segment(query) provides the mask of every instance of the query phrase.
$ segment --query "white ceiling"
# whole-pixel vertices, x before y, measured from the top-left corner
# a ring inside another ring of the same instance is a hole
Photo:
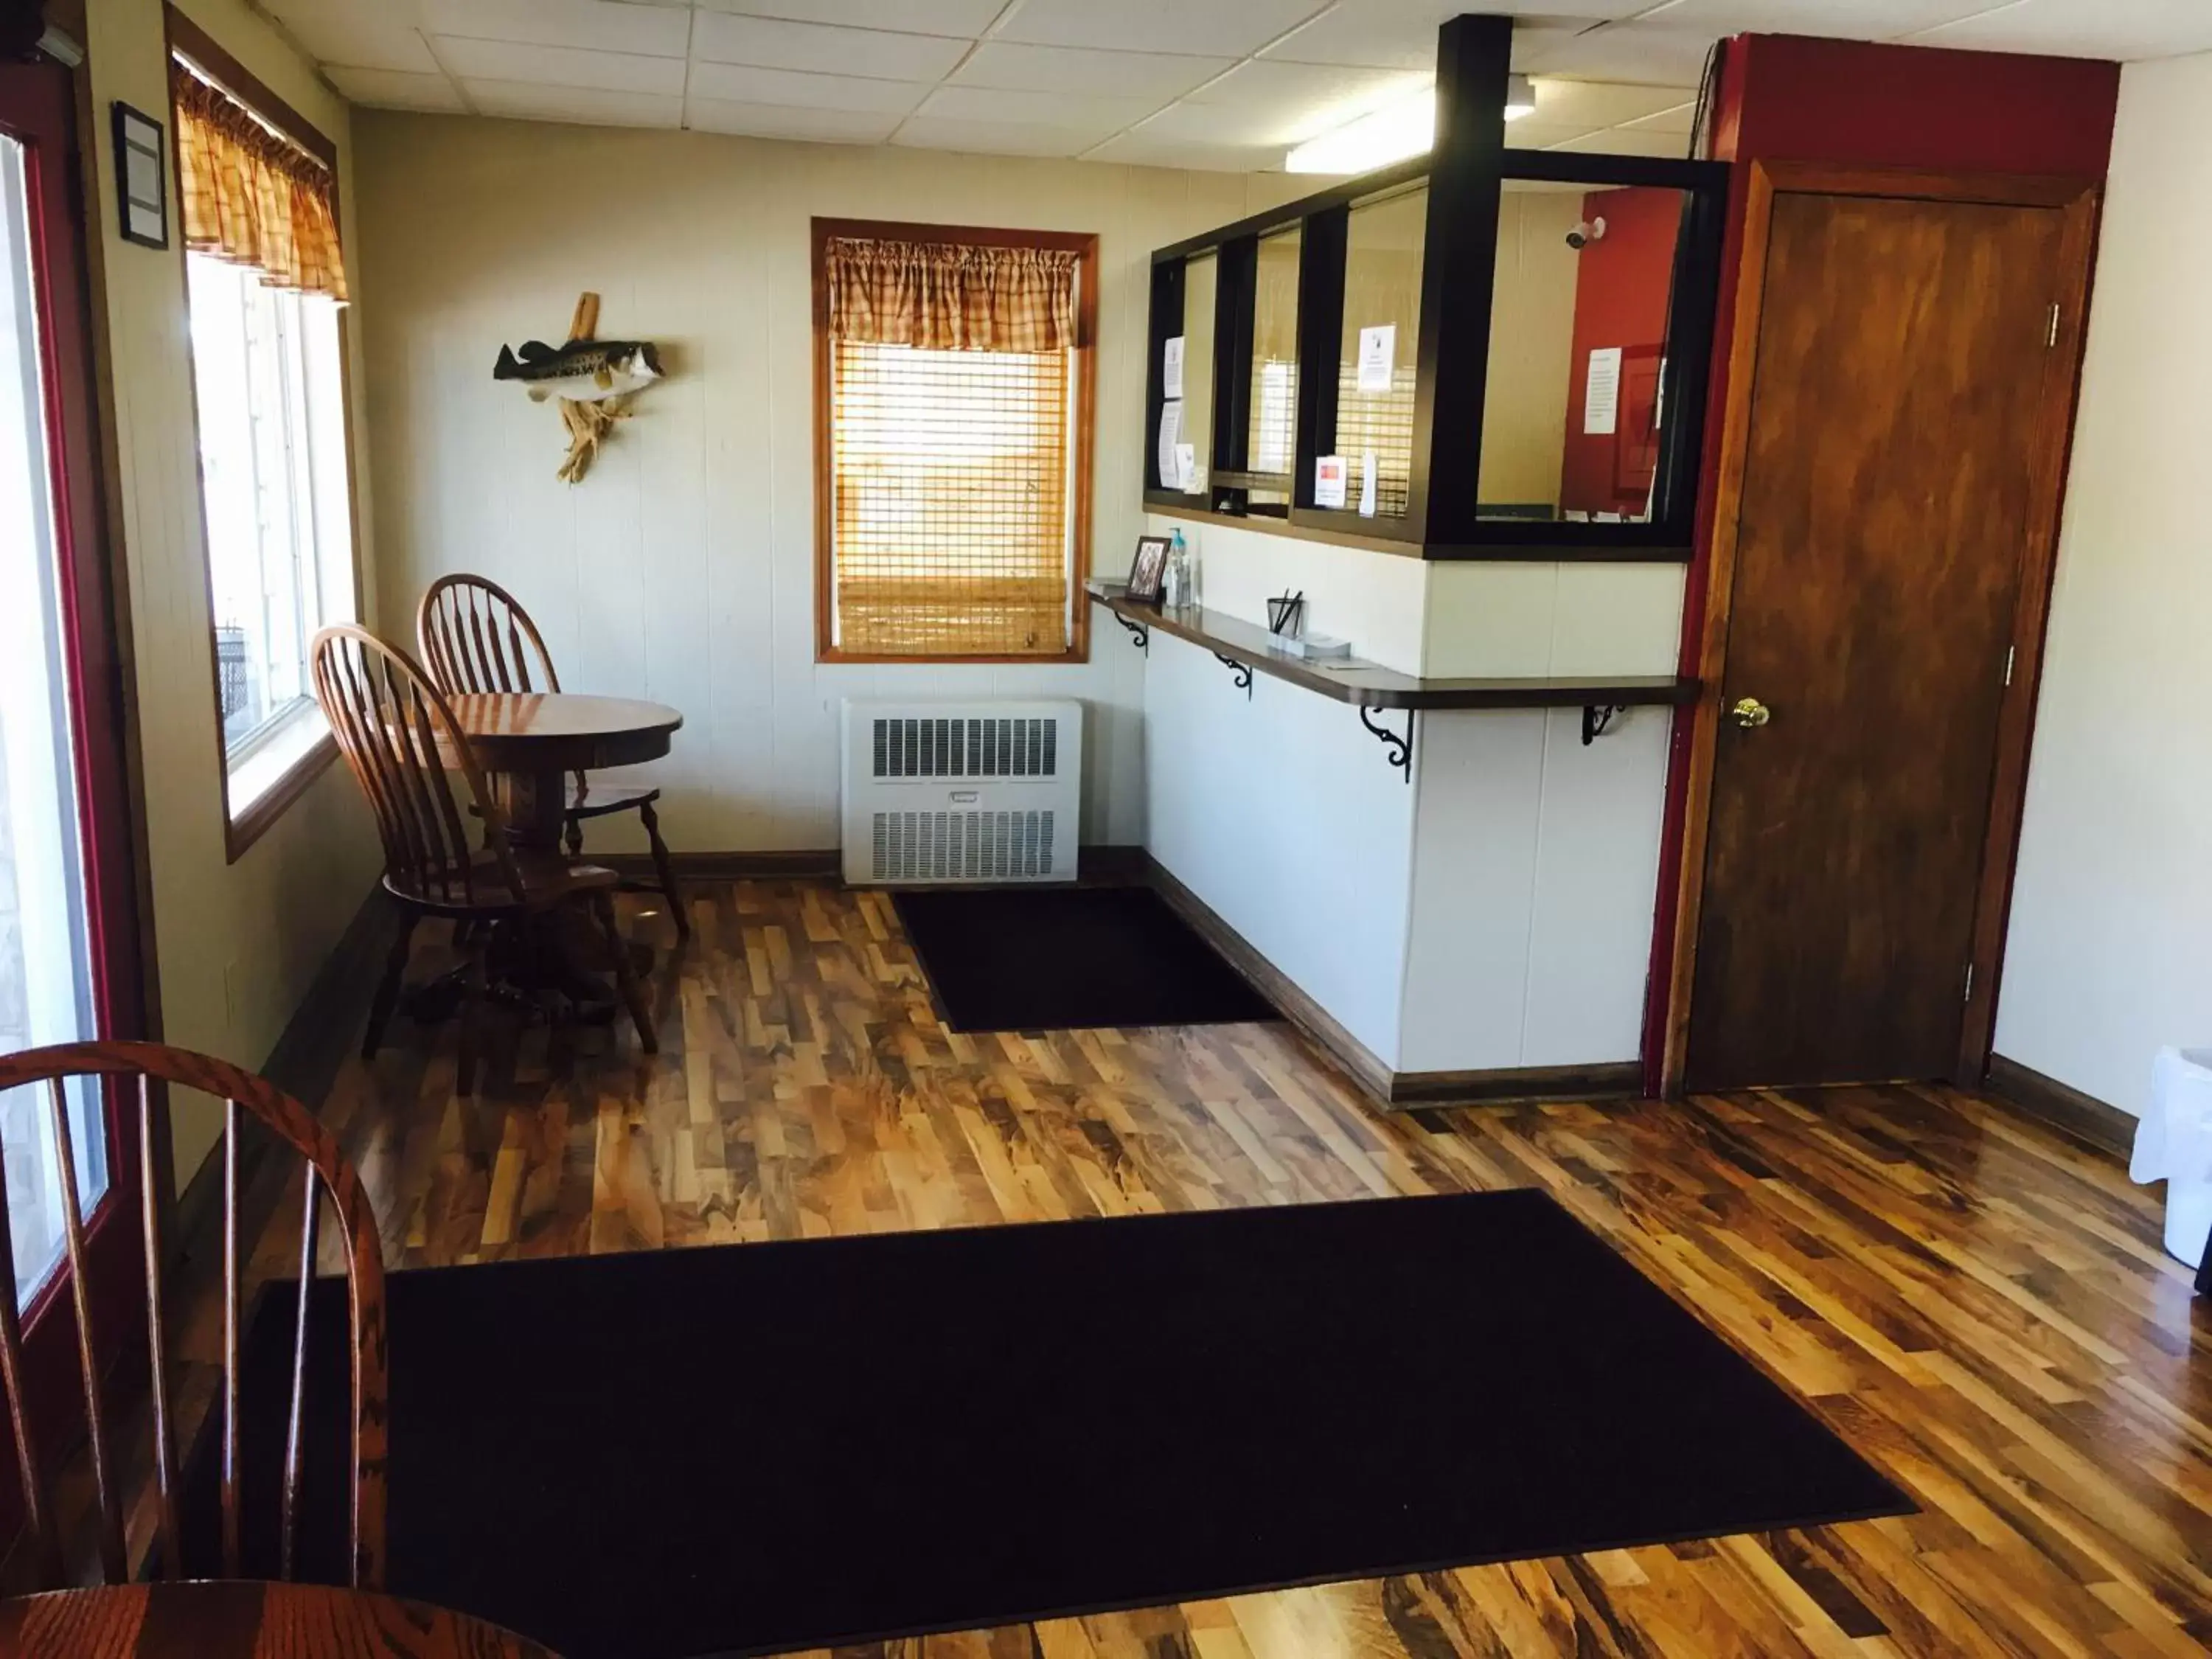
[[[351,99],[362,105],[803,139],[1242,170],[1279,167],[1287,147],[1428,83],[1439,22],[1475,2],[1447,0],[258,0]],[[1518,14],[1514,66],[1538,77],[1538,112],[1508,129],[1515,145],[1674,155],[1685,149],[1692,87],[1712,40],[1743,30],[1790,32],[1952,46],[2136,58],[2212,49],[2212,0],[1491,0],[1485,9]]]

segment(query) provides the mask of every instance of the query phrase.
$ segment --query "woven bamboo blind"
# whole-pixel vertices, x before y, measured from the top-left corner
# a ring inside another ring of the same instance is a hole
[[[1070,648],[1070,350],[1030,352],[926,349],[839,338],[833,340],[831,448],[834,473],[834,589],[837,648],[854,654],[916,657],[1060,655]]]

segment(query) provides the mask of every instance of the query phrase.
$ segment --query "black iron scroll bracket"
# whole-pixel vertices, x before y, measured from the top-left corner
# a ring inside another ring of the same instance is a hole
[[[1401,735],[1378,723],[1369,707],[1361,704],[1358,708],[1359,717],[1364,726],[1385,745],[1389,763],[1399,769],[1405,781],[1410,785],[1413,759],[1413,737],[1418,711],[1407,709],[1406,732]]]
[[[1615,717],[1626,711],[1621,705],[1587,705],[1583,708],[1581,740],[1583,746],[1589,746],[1595,738],[1604,734],[1609,730]]]
[[[1131,635],[1135,647],[1149,655],[1149,630],[1147,627],[1133,620],[1117,610],[1111,613]]]
[[[1251,665],[1217,652],[1213,653],[1218,661],[1231,669],[1237,687],[1245,690],[1249,702],[1252,695],[1253,671]]]

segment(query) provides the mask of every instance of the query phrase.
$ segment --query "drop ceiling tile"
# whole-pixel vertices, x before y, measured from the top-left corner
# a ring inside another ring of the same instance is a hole
[[[1336,109],[1352,115],[1419,94],[1432,82],[1432,74],[1363,67],[1326,66],[1259,59],[1243,64],[1192,95],[1192,101],[1259,108]]]
[[[1568,124],[1555,124],[1532,118],[1524,118],[1507,124],[1505,129],[1505,143],[1508,148],[1525,149],[1542,149],[1586,137],[1600,129]]]
[[[680,96],[684,88],[685,64],[678,58],[441,36],[435,37],[435,47],[447,70],[461,78]]]
[[[1547,147],[1564,151],[1675,158],[1684,158],[1688,149],[1686,137],[1613,128]]]
[[[1085,155],[1085,160],[1133,165],[1246,173],[1279,167],[1284,155],[1280,146],[1253,146],[1198,143],[1152,135],[1146,130],[1120,135]]]
[[[692,16],[687,6],[612,0],[422,0],[425,21],[431,33],[472,38],[680,58],[686,54]]]
[[[1686,137],[1692,132],[1696,110],[1694,96],[1687,100],[1650,116],[1620,124],[1625,130],[1674,134]]]
[[[1438,29],[1449,17],[1471,9],[1465,0],[1340,0],[1339,3],[1264,52],[1265,58],[1295,62],[1434,70]],[[1629,15],[1647,8],[1647,0],[1541,0],[1537,3],[1486,3],[1481,10],[1569,20],[1557,33],[1566,36],[1597,20]],[[1547,27],[1516,21],[1516,46],[1534,29]]]
[[[699,60],[752,64],[763,67],[914,81],[936,81],[953,68],[970,48],[970,41],[926,35],[702,12],[698,15],[692,53]]]
[[[1695,90],[1676,88],[1639,86],[1541,76],[1534,80],[1536,106],[1534,120],[1596,127],[1622,125],[1668,112],[1695,102]],[[1685,108],[1683,131],[1687,131],[1687,112]]]
[[[1204,104],[1184,100],[1161,111],[1145,120],[1134,131],[1162,143],[1194,143],[1212,147],[1268,147],[1279,151],[1314,135],[1313,118],[1285,110]]]
[[[1010,89],[1105,94],[1159,100],[1178,96],[1235,65],[1230,58],[1035,46],[989,40],[978,46],[950,78],[951,84]]]
[[[1015,91],[945,85],[934,89],[921,107],[920,115],[946,122],[990,122],[1097,130],[1103,136],[1141,119],[1159,107],[1153,100]]]
[[[1884,40],[2002,5],[2006,0],[1675,0],[1641,13],[1638,21],[1670,27],[1702,29],[1717,36],[1747,31],[1803,33],[1844,39]]]
[[[319,64],[436,74],[438,67],[421,34],[408,16],[349,3],[346,0],[271,0],[270,9]]]
[[[1599,28],[1565,38],[1530,53],[1522,65],[1525,72],[1541,75],[1564,75],[1594,80],[1676,87],[1694,86],[1700,78],[1706,57],[1718,33],[1693,28],[1675,29],[1634,22]]]
[[[769,105],[700,96],[695,92],[687,102],[685,125],[693,130],[715,133],[823,143],[877,144],[887,140],[900,121],[896,114],[854,110]]]
[[[474,79],[464,81],[464,89],[482,114],[556,122],[669,129],[680,125],[683,101],[680,96]]]
[[[1009,122],[942,119],[924,115],[909,118],[894,135],[891,142],[899,146],[973,153],[1060,157],[1072,157],[1111,137],[1109,131],[1055,128]]]
[[[871,112],[896,118],[911,112],[930,89],[925,83],[811,74],[742,65],[700,62],[690,65],[689,89],[693,100],[708,99],[738,105],[755,105],[838,112]]]
[[[701,11],[755,15],[828,24],[972,38],[979,37],[1005,9],[1006,0],[696,0]]]
[[[356,104],[386,108],[454,112],[464,112],[467,107],[453,82],[441,72],[426,74],[371,68],[331,65],[325,71],[349,100]]]
[[[1974,15],[1909,36],[1914,45],[2113,58],[2128,61],[2186,54],[2212,49],[2212,7],[2203,0],[2131,0],[2126,4],[2084,5],[2080,0],[2017,0],[2017,3]]]
[[[1256,52],[1314,14],[1321,0],[1024,0],[994,38],[1036,44],[1113,49],[1139,47],[1194,55],[1240,57]]]

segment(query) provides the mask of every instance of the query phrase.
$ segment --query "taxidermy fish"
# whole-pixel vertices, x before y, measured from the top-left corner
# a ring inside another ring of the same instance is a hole
[[[599,402],[628,395],[661,376],[656,347],[647,342],[573,340],[557,349],[537,340],[523,343],[519,353],[503,346],[493,374],[495,380],[520,380],[533,402],[556,397],[577,402]]]

